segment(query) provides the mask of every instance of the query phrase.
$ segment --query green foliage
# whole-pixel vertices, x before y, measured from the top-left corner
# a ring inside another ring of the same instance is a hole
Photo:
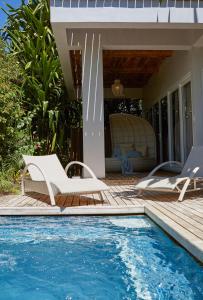
[[[4,44],[0,39],[0,190],[11,190],[12,188],[22,162],[22,157],[21,153],[25,151],[30,153],[32,144],[30,138],[27,124],[21,122],[25,117],[25,113],[22,108],[23,96],[23,92],[21,87],[22,83],[21,79],[22,73],[19,64],[13,55],[6,53]]]
[[[30,0],[27,5],[22,1],[20,7],[16,9],[7,4],[7,11],[3,11],[8,15],[7,23],[3,29],[1,35],[6,43],[6,46],[0,41],[0,191],[12,191],[15,184],[19,178],[19,171],[22,166],[22,153],[33,154],[48,154],[56,151],[62,159],[68,160],[68,146],[70,131],[70,127],[80,127],[82,114],[81,101],[69,101],[63,78],[57,51],[50,23],[50,9],[48,0]]]
[[[9,51],[17,57],[24,74],[23,88],[26,101],[25,106],[28,111],[32,113],[31,128],[36,146],[36,152],[40,154],[56,152],[63,153],[67,147],[67,135],[70,124],[68,123],[67,114],[70,115],[70,108],[74,114],[76,124],[81,118],[81,112],[80,105],[75,101],[69,102],[64,83],[60,63],[50,23],[50,9],[48,0],[31,0],[26,6],[23,0],[20,7],[15,9],[8,4],[8,21],[3,33],[4,37],[8,42]]]

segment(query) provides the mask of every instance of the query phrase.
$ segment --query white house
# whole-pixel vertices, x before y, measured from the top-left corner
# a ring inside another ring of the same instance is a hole
[[[165,0],[161,2],[152,0],[69,0],[51,0],[51,22],[59,54],[65,80],[70,96],[75,98],[80,91],[79,83],[77,87],[77,71],[71,64],[71,59],[74,60],[74,53],[80,53],[82,58],[81,84],[83,104],[83,150],[84,162],[92,167],[98,177],[105,177],[104,124],[104,95],[109,92],[108,86],[104,86],[103,73],[103,51],[122,51],[126,58],[126,52],[130,55],[146,56],[142,66],[146,64],[146,69],[149,61],[150,51],[158,58],[162,57],[160,66],[148,75],[147,80],[133,86],[126,87],[126,93],[132,93],[134,98],[142,98],[146,113],[146,117],[150,119],[159,136],[159,146],[160,160],[180,160],[184,162],[192,145],[203,145],[203,1],[197,0]],[[143,75],[138,72],[135,76],[140,76],[140,80]],[[131,78],[135,75],[131,74]]]

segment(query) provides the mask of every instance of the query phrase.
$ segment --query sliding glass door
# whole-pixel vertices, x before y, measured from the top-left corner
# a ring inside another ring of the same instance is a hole
[[[161,101],[161,120],[160,118],[161,124],[161,151],[162,161],[164,162],[169,160],[168,153],[168,147],[169,149],[168,140],[168,112],[167,97],[164,97]]]
[[[169,94],[169,96],[163,98],[158,102],[152,106],[148,112],[147,117],[155,131],[157,144],[157,162],[162,162],[170,160],[174,160],[184,162],[187,158],[190,152],[191,148],[193,144],[193,135],[192,112],[191,85],[189,81],[188,83],[179,86],[176,90]]]
[[[190,152],[191,148],[193,144],[193,137],[192,118],[192,108],[191,89],[191,84],[190,82],[183,86],[182,95],[183,93],[183,109],[184,123],[183,121],[184,127],[184,159],[186,160]]]
[[[160,162],[160,124],[159,119],[160,121],[159,114],[159,103],[157,103],[153,106],[152,115],[153,115],[152,120],[152,125],[154,129],[156,137],[156,144],[157,158],[157,162]]]
[[[171,95],[171,110],[172,128],[172,153],[173,159],[177,161],[181,161],[180,142],[180,120],[179,101],[179,92],[177,88]]]

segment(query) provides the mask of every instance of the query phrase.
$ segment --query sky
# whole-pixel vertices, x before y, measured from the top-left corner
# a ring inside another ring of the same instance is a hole
[[[16,7],[20,6],[21,0],[0,0],[0,7],[6,8],[5,2],[6,3],[7,3],[14,7]],[[6,21],[6,15],[0,8],[0,28],[2,28]]]

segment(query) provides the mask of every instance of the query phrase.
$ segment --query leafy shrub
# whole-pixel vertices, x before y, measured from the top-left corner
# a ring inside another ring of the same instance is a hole
[[[12,185],[15,180],[20,168],[22,165],[22,154],[24,151],[27,153],[33,152],[32,140],[30,139],[28,121],[25,112],[22,108],[23,97],[22,84],[21,80],[22,74],[19,64],[16,60],[16,58],[6,52],[4,43],[0,39],[0,191],[8,190],[12,190]]]
[[[68,97],[64,83],[62,72],[50,21],[50,9],[48,0],[31,0],[26,6],[23,0],[20,7],[15,9],[8,5],[8,20],[4,30],[4,37],[8,42],[9,51],[16,56],[23,70],[23,77],[24,79],[23,88],[26,101],[26,109],[33,114],[32,124],[33,140],[35,140],[37,153],[46,154],[58,151],[60,155],[60,152],[67,147],[67,133],[69,125],[69,121],[64,113],[67,109],[70,110],[72,106],[68,104]],[[81,112],[77,116],[81,117]]]

